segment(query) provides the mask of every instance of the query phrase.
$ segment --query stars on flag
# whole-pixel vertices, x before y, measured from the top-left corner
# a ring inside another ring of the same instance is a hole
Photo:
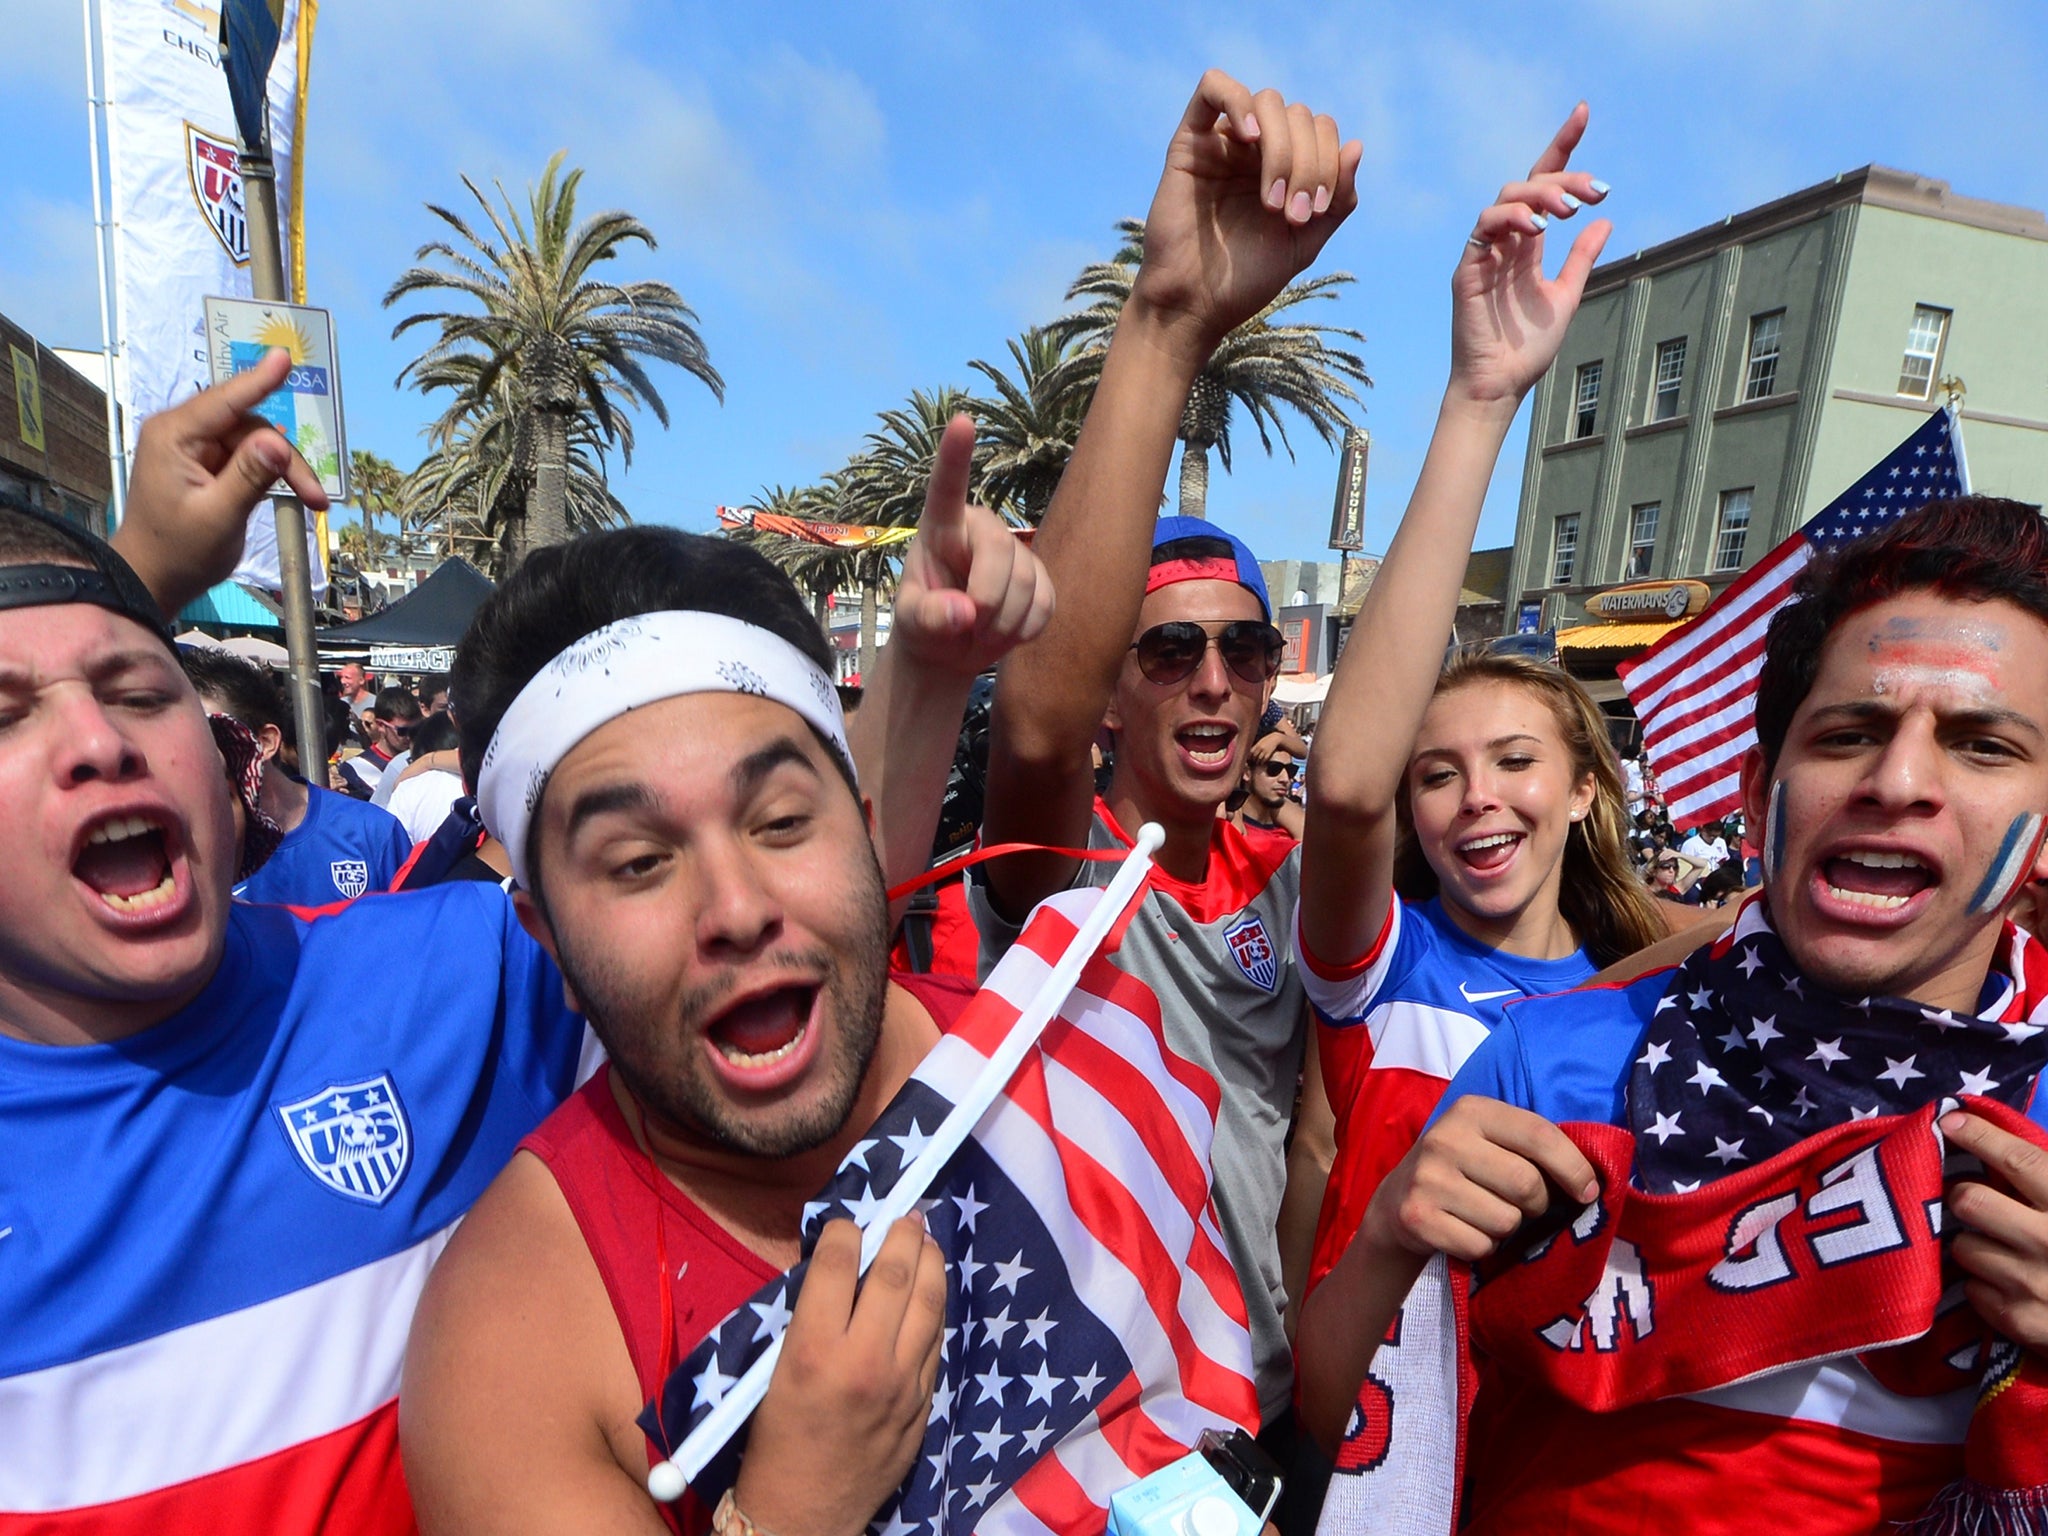
[[[1886,997],[1840,998],[1794,985],[1800,978],[1760,908],[1750,908],[1727,950],[1699,949],[1672,977],[1663,998],[1634,1058],[1627,1093],[1628,1118],[1636,1138],[1636,1180],[1652,1193],[1676,1192],[1773,1157],[1805,1137],[1831,1126],[1919,1109],[1943,1093],[1974,1094],[2023,1107],[2048,1055],[2048,1005],[2026,1000],[2004,970],[2024,970],[2014,954],[1986,982],[1978,1013]],[[2023,1017],[2030,1006],[2044,1018],[2040,1024]]]

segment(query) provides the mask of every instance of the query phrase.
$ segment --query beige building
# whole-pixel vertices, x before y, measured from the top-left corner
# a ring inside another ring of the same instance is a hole
[[[1963,391],[1963,432],[1973,490],[2039,501],[2048,495],[2048,224],[2041,212],[1959,196],[1941,181],[1875,166],[1861,169],[1596,268],[1558,358],[1535,392],[1504,624],[1508,630],[1557,629],[1565,662],[1587,678],[1613,677],[1613,665],[1672,626],[1651,601],[1586,604],[1622,584],[1691,582],[1692,611],[1858,479],[1944,401],[1946,379]]]

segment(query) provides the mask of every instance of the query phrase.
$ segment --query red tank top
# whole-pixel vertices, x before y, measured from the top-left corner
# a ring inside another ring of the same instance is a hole
[[[658,1257],[664,1250],[672,1273],[673,1335],[665,1355],[671,1364],[684,1358],[719,1323],[781,1271],[749,1250],[670,1180],[658,1173],[632,1136],[611,1089],[606,1066],[520,1143],[546,1165],[562,1192],[593,1257],[624,1335],[643,1401],[651,1400],[660,1388],[665,1350],[662,1335],[663,1288]],[[943,1031],[950,1030],[975,990],[970,984],[952,976],[892,974],[891,980],[913,995]],[[673,1529],[708,1529],[708,1510],[687,1495],[678,1506],[663,1507]]]

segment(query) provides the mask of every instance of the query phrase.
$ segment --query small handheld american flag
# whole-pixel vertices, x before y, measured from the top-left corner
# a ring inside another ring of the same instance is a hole
[[[1042,905],[977,996],[805,1212],[806,1255],[829,1219],[848,1215],[878,1238],[897,1205],[920,1210],[946,1258],[950,1283],[940,1371],[920,1457],[875,1524],[887,1536],[1102,1529],[1112,1493],[1189,1452],[1206,1427],[1259,1428],[1246,1310],[1211,1210],[1209,1155],[1219,1094],[1212,1078],[1167,1047],[1155,995],[1094,951],[1143,888],[1121,880],[1107,889],[1071,891]],[[807,1265],[800,1263],[721,1323],[673,1373],[640,1422],[688,1479],[691,1497],[707,1509],[737,1477],[740,1454],[726,1439],[736,1404],[725,1402],[786,1329]],[[963,1118],[970,1128],[926,1185],[923,1160]],[[1011,1071],[1005,1046],[1056,1004],[1049,1023]]]
[[[1892,453],[1722,593],[1702,614],[1617,670],[1644,732],[1644,746],[1656,769],[1672,825],[1683,828],[1720,818],[1739,804],[1739,770],[1743,755],[1754,742],[1754,699],[1769,621],[1790,595],[1799,572],[1818,554],[1855,540],[1930,501],[1968,493],[1968,479],[1957,416],[1950,409],[1936,411]]]

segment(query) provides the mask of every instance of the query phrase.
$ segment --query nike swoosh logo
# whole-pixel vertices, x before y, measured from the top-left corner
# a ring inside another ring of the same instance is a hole
[[[1465,984],[1461,982],[1458,989],[1468,1003],[1477,1003],[1504,997],[1521,995],[1519,988],[1513,988],[1497,991],[1474,993],[1468,990]]]

